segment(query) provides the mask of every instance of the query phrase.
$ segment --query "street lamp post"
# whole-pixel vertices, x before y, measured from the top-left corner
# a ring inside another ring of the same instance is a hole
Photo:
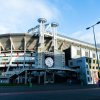
[[[93,29],[93,33],[95,46],[96,54],[98,67],[98,71],[100,68],[99,69],[99,64],[98,53],[97,46],[95,33],[94,28],[95,25],[100,24],[100,21],[97,22],[97,23],[91,26],[86,28],[86,30],[87,30],[91,28]],[[100,77],[99,72],[98,74],[99,79]]]

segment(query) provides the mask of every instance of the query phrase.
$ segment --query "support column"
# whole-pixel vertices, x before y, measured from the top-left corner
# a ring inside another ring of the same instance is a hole
[[[27,84],[27,69],[25,72],[25,84]]]
[[[53,42],[54,51],[58,49],[57,44],[57,28],[58,24],[54,22],[50,24],[52,25],[51,26],[53,35],[52,43]]]
[[[53,80],[53,84],[55,81],[55,77],[54,73],[52,73],[53,75],[52,74]]]
[[[44,37],[45,27],[44,23],[45,24],[47,20],[44,18],[39,18],[38,21],[40,25],[39,32],[39,38],[40,48],[42,48],[43,50],[44,46]]]
[[[46,84],[46,70],[44,73],[44,84]]]
[[[25,67],[25,60],[26,48],[26,37],[24,35],[24,63],[23,70]]]
[[[80,57],[82,57],[82,49],[80,44]]]
[[[22,83],[22,76],[20,76],[20,83]]]
[[[39,71],[38,80],[38,84],[42,83],[41,82],[41,78],[40,73]]]
[[[12,63],[11,61],[12,59],[12,49],[13,45],[12,44],[12,40],[10,36],[10,49],[11,47],[10,52],[11,56],[10,54],[10,59],[9,66],[7,68],[6,72],[8,72]]]
[[[39,18],[38,21],[40,25],[38,26],[40,26],[39,29],[39,40],[38,53],[38,68],[43,68],[43,59],[42,56],[43,58],[42,54],[43,56],[44,46],[44,37],[45,29],[45,25],[44,24],[46,23],[46,19],[42,18]]]
[[[17,81],[18,85],[20,82],[20,77],[18,76]]]

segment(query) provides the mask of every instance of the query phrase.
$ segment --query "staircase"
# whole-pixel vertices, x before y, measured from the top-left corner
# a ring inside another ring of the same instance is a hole
[[[17,75],[17,76],[25,71],[29,69],[30,68],[21,68],[23,69],[19,69],[10,71],[2,72],[0,76],[0,83],[9,83],[9,79],[15,75]]]
[[[18,75],[25,71],[26,70],[30,69],[28,68],[21,68],[23,69],[18,69],[10,71],[3,72],[1,75],[2,76],[4,76],[7,77],[5,76],[10,77],[16,74],[17,75]]]

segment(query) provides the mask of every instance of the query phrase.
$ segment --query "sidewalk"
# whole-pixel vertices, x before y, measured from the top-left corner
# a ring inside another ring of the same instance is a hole
[[[98,88],[98,86],[96,85],[88,85],[84,86],[80,85],[74,85],[60,84],[48,84],[44,85],[34,85],[30,87],[31,86],[0,86],[0,93],[3,93],[12,92],[10,93],[15,92],[23,92],[28,91],[26,92],[33,91],[43,91],[56,90],[67,90],[74,89],[72,90],[76,89],[80,89],[93,88]]]

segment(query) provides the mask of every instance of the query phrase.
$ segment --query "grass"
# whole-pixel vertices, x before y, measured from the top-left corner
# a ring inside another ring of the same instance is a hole
[[[0,83],[0,86],[29,86],[29,84],[17,84],[13,83],[15,84],[7,83]]]

